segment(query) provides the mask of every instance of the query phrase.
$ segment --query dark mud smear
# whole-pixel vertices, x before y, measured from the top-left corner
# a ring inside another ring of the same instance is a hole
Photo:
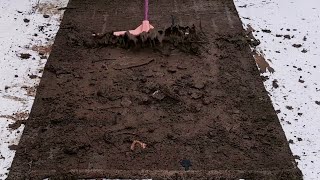
[[[19,146],[8,179],[28,179],[55,178],[60,179],[95,178],[105,177],[112,178],[195,179],[288,179],[301,179],[301,172],[297,168],[287,142],[269,98],[265,90],[249,46],[253,42],[245,33],[232,1],[200,1],[195,6],[194,1],[170,0],[150,1],[152,24],[158,28],[171,26],[171,15],[175,16],[181,27],[192,27],[192,24],[200,24],[205,38],[195,39],[201,42],[192,42],[182,34],[182,40],[156,42],[156,46],[148,39],[143,41],[151,44],[135,43],[131,47],[130,40],[120,44],[111,43],[108,34],[100,34],[92,38],[92,32],[98,32],[104,29],[108,32],[116,31],[120,29],[130,29],[140,23],[139,15],[128,18],[128,13],[140,11],[142,5],[140,0],[122,1],[90,0],[86,1],[71,1],[65,15],[43,75],[31,113]],[[192,46],[199,47],[200,53],[193,53]]]

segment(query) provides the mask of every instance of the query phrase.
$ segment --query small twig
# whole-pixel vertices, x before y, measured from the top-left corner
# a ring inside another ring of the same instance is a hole
[[[175,26],[175,20],[173,15],[171,15],[171,22],[172,24],[171,25],[172,27]]]
[[[29,166],[29,172],[31,172],[33,161],[32,160],[26,164],[30,165]]]
[[[150,63],[154,61],[154,59],[150,59],[152,60],[148,60],[148,61],[137,64],[128,65],[117,67],[112,67],[116,70],[128,69],[132,68],[139,67],[150,64]]]
[[[104,58],[106,59],[93,60],[92,59],[92,63],[100,62],[103,61],[116,60],[115,58]]]
[[[184,102],[181,98],[180,96],[175,93],[172,92],[168,87],[164,86],[163,86],[159,88],[161,89],[161,91],[167,96],[175,100],[180,102]]]

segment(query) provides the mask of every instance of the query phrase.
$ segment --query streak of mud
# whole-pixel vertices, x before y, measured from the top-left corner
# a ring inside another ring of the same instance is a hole
[[[35,45],[30,48],[34,51],[35,51],[42,55],[46,55],[50,54],[50,53],[52,49],[52,45],[39,46]]]
[[[36,12],[41,13],[39,14],[50,15],[62,14],[62,11],[57,8],[57,5],[53,3],[45,2],[39,2],[36,4],[37,5],[33,7],[33,11]]]
[[[256,39],[255,38],[253,34],[254,31],[255,33],[255,29],[249,24],[247,26],[246,32],[247,38],[248,36],[251,40],[252,38],[252,42],[257,42],[250,45],[250,46],[252,49],[252,54],[259,69],[260,73],[266,73],[267,71],[271,73],[274,73],[275,71],[270,65],[265,58],[265,54],[264,56],[263,52],[259,52],[257,51],[257,47],[260,43],[260,41]]]
[[[263,53],[260,53],[256,51],[253,51],[253,56],[258,67],[259,67],[260,73],[266,73],[267,71],[271,73],[274,73],[275,71],[266,60]]]
[[[5,118],[17,121],[22,120],[26,120],[29,116],[29,112],[27,111],[23,112],[19,112],[15,113],[12,115],[0,115],[0,118]]]
[[[5,96],[1,96],[4,98],[16,101],[21,102],[25,102],[26,100],[26,99],[14,96],[8,95],[3,95]]]

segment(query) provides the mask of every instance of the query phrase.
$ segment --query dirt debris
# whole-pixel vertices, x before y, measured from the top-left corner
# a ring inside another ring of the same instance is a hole
[[[271,33],[271,30],[267,29],[262,29],[262,32],[267,33]]]
[[[16,150],[18,149],[18,145],[10,145],[7,147],[11,150],[17,151]]]
[[[293,107],[291,106],[287,106],[285,107],[289,110],[293,110]]]
[[[298,160],[301,160],[301,157],[298,155],[294,155],[294,158]]]
[[[257,64],[259,68],[261,73],[266,73],[267,71],[271,73],[274,73],[275,71],[269,64],[264,57],[263,53],[259,53],[255,51],[254,50],[253,55]]]
[[[13,113],[12,115],[0,115],[0,117],[11,119],[17,121],[22,120],[26,120],[28,118],[29,114],[29,113],[28,111],[24,111],[24,112]]]
[[[34,79],[38,78],[38,76],[33,74],[28,74],[28,75],[30,79]]]
[[[307,37],[305,35],[303,38],[303,41],[307,41]]]
[[[298,48],[302,47],[302,44],[293,44],[292,46],[296,48]]]
[[[30,96],[35,97],[36,93],[37,86],[34,87],[30,86],[22,86],[21,88],[25,90],[26,91],[28,96]]]
[[[31,21],[29,19],[25,18],[22,20],[26,23],[29,23]]]
[[[19,120],[15,121],[15,123],[9,125],[9,129],[10,128],[13,130],[15,130],[19,128],[19,126],[20,128],[22,124],[25,124],[25,120]]]
[[[52,45],[48,45],[42,46],[33,45],[31,49],[34,51],[38,52],[40,55],[47,55],[51,52],[52,48]]]
[[[194,25],[190,27],[172,26],[163,30],[157,30],[153,29],[146,33],[145,31],[138,36],[134,36],[127,32],[124,36],[114,36],[113,32],[105,33],[93,33],[92,35],[93,39],[82,42],[86,47],[94,48],[111,46],[112,47],[119,47],[127,49],[132,49],[136,50],[139,48],[154,48],[159,51],[163,53],[172,49],[176,48],[183,52],[192,54],[200,56],[203,52],[204,44],[208,43],[205,38],[205,36],[200,30],[199,32]],[[79,38],[74,37],[74,40],[78,41]],[[80,42],[73,42],[73,44],[77,44]]]
[[[283,35],[284,39],[291,39],[291,36],[289,35],[284,35],[284,37]]]
[[[27,53],[21,53],[20,56],[21,59],[29,59],[31,56],[31,54]]]
[[[279,87],[277,79],[276,79],[272,81],[272,84],[273,88],[277,89]]]

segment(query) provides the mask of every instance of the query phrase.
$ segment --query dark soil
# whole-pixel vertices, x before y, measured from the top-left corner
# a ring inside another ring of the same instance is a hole
[[[98,34],[119,30],[132,29],[141,23],[143,1],[137,0],[123,1],[113,0],[89,0],[70,2],[45,69],[30,116],[16,154],[8,179],[40,179],[49,177],[59,179],[96,178],[102,177],[117,178],[190,179],[297,179],[301,179],[301,172],[297,167],[278,119],[265,89],[249,47],[251,40],[246,36],[232,0],[199,1],[183,0],[150,1],[150,22],[161,30],[172,26],[172,16],[181,27],[196,27],[204,34],[196,45],[199,53],[192,53],[193,49],[184,43],[168,43],[158,48],[150,47],[129,48],[117,47],[117,44],[99,43],[87,40],[94,38],[92,34]]]

